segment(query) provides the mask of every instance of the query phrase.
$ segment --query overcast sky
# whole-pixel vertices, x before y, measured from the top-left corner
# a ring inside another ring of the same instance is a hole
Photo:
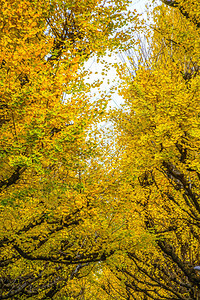
[[[102,76],[101,73],[103,68],[103,64],[97,63],[97,59],[94,57],[90,59],[89,59],[85,66],[86,69],[91,71],[93,73],[92,74],[88,80],[88,82],[92,82],[95,80],[102,80]],[[112,69],[107,73],[106,79],[104,79],[104,82],[101,87],[102,90],[106,90],[108,94],[109,92],[111,87],[114,83],[115,80],[117,83],[116,73],[114,68],[110,68]],[[133,0],[131,6],[130,4],[130,9],[132,10],[136,9],[137,11],[145,16],[145,6],[148,1],[149,0]],[[121,103],[123,103],[123,99],[116,93],[112,94],[112,99],[110,103],[111,108],[112,107],[120,107]],[[121,60],[120,55],[116,54],[113,54],[112,57],[105,57],[105,61],[112,63],[116,62],[117,63],[121,62]],[[97,94],[93,97],[97,99],[99,94],[97,89],[93,89],[93,94]],[[109,81],[111,83],[108,83],[108,79]]]

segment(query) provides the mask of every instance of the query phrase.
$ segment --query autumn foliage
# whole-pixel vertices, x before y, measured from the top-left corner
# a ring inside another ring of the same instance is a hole
[[[200,277],[194,267],[200,264],[199,250],[200,206],[199,198],[200,180],[199,150],[200,146],[199,102],[200,86],[199,42],[200,6],[198,1],[166,0],[155,4],[149,12],[152,25],[144,30],[149,50],[145,51],[141,42],[136,41],[134,33],[144,27],[144,22],[128,9],[129,1],[108,0],[48,1],[9,1],[0,2],[0,95],[0,299],[106,299],[146,300],[151,299],[199,299]],[[88,92],[95,87],[99,87],[99,81],[89,84],[85,80],[84,62],[94,55],[99,59],[108,51],[124,50],[136,45],[134,58],[129,56],[129,72],[124,65],[117,69],[121,82],[120,93],[125,102],[122,108],[105,111],[109,99],[102,92],[97,100]],[[106,119],[111,129],[109,134],[101,131],[98,124]]]
[[[128,1],[39,1],[35,1],[2,1],[0,12],[1,31],[0,50],[0,129],[1,133],[0,146],[0,193],[1,197],[0,212],[0,268],[0,299],[50,299],[67,299],[80,296],[84,293],[84,288],[76,281],[91,272],[95,262],[103,261],[115,251],[116,243],[116,235],[113,231],[113,225],[109,217],[111,206],[105,192],[106,186],[103,182],[104,172],[99,169],[103,153],[92,133],[92,127],[106,108],[106,100],[93,101],[83,92],[90,88],[84,84],[82,66],[91,55],[101,56],[108,50],[113,51],[131,39],[129,33],[119,29],[135,16],[129,12],[125,13]]]
[[[144,245],[142,249],[133,248],[128,250],[122,264],[118,263],[111,267],[112,272],[109,277],[111,284],[106,286],[108,294],[120,295],[119,299],[174,299],[199,299],[200,278],[194,267],[199,265],[199,232],[200,204],[199,199],[200,177],[199,150],[200,144],[199,117],[200,73],[199,56],[200,52],[199,37],[199,17],[200,7],[198,1],[162,1],[171,6],[162,5],[156,6],[153,13],[152,35],[146,37],[151,48],[148,52],[141,47],[136,66],[134,56],[129,62],[138,68],[132,70],[132,75],[121,73],[123,83],[121,92],[126,100],[123,108],[112,113],[112,118],[115,125],[115,140],[118,134],[118,147],[122,150],[120,164],[124,179],[133,188],[130,194],[132,214],[138,215],[143,222],[140,228],[141,232],[149,232],[155,239],[151,247]],[[112,275],[121,286],[121,290],[112,285]],[[144,53],[150,54],[144,58]]]

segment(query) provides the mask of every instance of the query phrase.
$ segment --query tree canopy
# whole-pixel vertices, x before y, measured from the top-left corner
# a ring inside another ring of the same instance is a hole
[[[199,17],[200,7],[198,1],[163,1],[166,5],[157,5],[153,11],[152,35],[148,39],[150,47],[149,56],[144,57],[146,52],[141,48],[134,76],[120,72],[123,81],[121,92],[125,99],[125,103],[121,110],[117,109],[111,115],[115,125],[115,138],[118,142],[118,147],[122,149],[120,167],[124,180],[129,183],[133,190],[130,196],[132,203],[132,213],[139,214],[143,221],[140,230],[156,236],[152,247],[134,248],[127,250],[124,263],[111,268],[112,273],[121,285],[121,291],[118,287],[118,296],[122,290],[124,294],[118,297],[129,299],[199,299],[200,277],[194,267],[199,265],[199,222],[200,214],[199,191],[200,186],[199,159],[199,132],[199,114],[200,75],[199,58],[200,51],[199,38]],[[117,294],[115,288],[110,285],[109,294]],[[108,276],[112,283],[112,275]],[[134,66],[130,57],[130,64]]]
[[[83,289],[77,282],[77,278],[86,276],[91,270],[95,262],[103,261],[114,252],[118,238],[114,230],[116,226],[109,216],[112,209],[114,216],[117,212],[111,206],[106,190],[104,171],[100,167],[104,152],[92,133],[92,126],[98,121],[106,106],[106,98],[93,102],[85,92],[88,87],[84,82],[81,68],[86,60],[93,55],[100,57],[108,51],[113,51],[133,40],[128,31],[123,30],[122,26],[130,27],[130,21],[137,17],[126,9],[130,1],[100,1],[96,0],[80,1],[11,1],[1,1],[0,18],[1,25],[0,42],[1,51],[0,56],[0,129],[1,133],[0,146],[0,200],[0,264],[1,268],[0,283],[0,299],[50,299],[70,299],[83,294]]]
[[[199,262],[200,194],[200,125],[199,121],[200,67],[199,63],[200,47],[199,41],[200,5],[198,0],[164,0],[149,8],[151,26],[146,26],[137,13],[128,11],[129,1],[108,0],[48,1],[17,1],[1,1],[0,20],[2,29],[0,35],[0,134],[0,299],[86,299],[124,299],[128,300],[167,299],[199,299],[200,279],[198,271]],[[98,99],[93,99],[89,92],[93,87],[101,87],[99,81],[90,84],[85,81],[84,63],[94,55],[100,59],[108,52],[130,49],[135,46],[129,58],[129,71],[122,65],[116,67],[121,81],[119,88],[125,102],[121,107],[107,111],[108,98],[102,91]],[[134,34],[144,29],[148,50]],[[102,121],[107,122],[111,129],[108,135],[98,127]]]

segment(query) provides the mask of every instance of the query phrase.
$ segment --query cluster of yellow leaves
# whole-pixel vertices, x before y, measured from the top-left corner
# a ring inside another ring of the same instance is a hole
[[[199,1],[175,1],[174,7],[168,7],[164,5],[157,5],[153,12],[154,23],[152,24],[153,34],[148,40],[152,48],[150,56],[144,59],[143,55],[148,52],[141,49],[141,59],[138,63],[137,69],[132,71],[137,75],[130,78],[130,74],[122,67],[121,73],[122,83],[121,94],[125,100],[122,109],[116,109],[110,114],[114,125],[114,134],[116,154],[120,158],[114,167],[121,173],[117,179],[122,188],[119,198],[123,199],[127,208],[126,216],[132,215],[134,220],[129,219],[129,229],[139,233],[138,238],[144,235],[145,239],[140,242],[144,246],[138,248],[134,242],[130,243],[126,251],[127,255],[123,253],[119,259],[108,263],[104,271],[108,277],[107,284],[103,284],[102,289],[112,297],[119,299],[198,299],[199,278],[193,269],[195,265],[199,265],[199,223],[200,211],[199,192],[200,184],[199,180],[200,158],[199,154],[200,144],[200,110],[199,105],[200,83],[200,72],[199,57],[200,53],[199,34]],[[146,234],[150,233],[149,242]],[[137,230],[133,227],[137,224]]]
[[[93,101],[83,92],[91,86],[86,86],[80,68],[86,59],[95,54],[99,57],[107,51],[127,46],[132,39],[129,31],[124,31],[123,26],[129,26],[131,21],[136,19],[135,15],[125,11],[130,1],[103,1],[94,0],[62,1],[58,0],[48,1],[16,1],[11,0],[0,2],[0,22],[1,26],[0,41],[0,160],[0,253],[2,299],[15,296],[25,300],[28,294],[32,299],[43,299],[51,293],[59,293],[56,297],[66,299],[75,297],[81,291],[79,287],[76,289],[78,275],[84,269],[82,276],[86,276],[92,262],[104,260],[117,248],[122,237],[118,229],[124,223],[121,216],[116,223],[117,205],[111,202],[111,195],[107,192],[106,167],[101,167],[103,161],[101,145],[95,140],[92,130],[94,124],[105,110],[106,100]]]

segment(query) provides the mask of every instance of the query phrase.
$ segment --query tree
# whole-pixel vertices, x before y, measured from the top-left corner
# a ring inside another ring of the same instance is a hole
[[[136,17],[129,12],[125,13],[129,1],[99,1],[95,0],[81,1],[28,1],[1,1],[0,18],[1,23],[0,86],[1,95],[0,106],[0,129],[1,133],[0,146],[0,191],[1,195],[0,218],[1,235],[0,240],[0,284],[1,290],[0,299],[53,299],[67,299],[82,296],[82,290],[77,283],[78,279],[90,273],[94,263],[103,261],[115,252],[118,231],[114,230],[116,226],[109,217],[112,210],[112,217],[116,213],[108,199],[105,176],[100,167],[103,156],[101,148],[92,136],[92,127],[106,108],[106,100],[102,99],[92,103],[84,91],[85,87],[80,68],[88,57],[95,54],[100,57],[108,50],[113,51],[132,40],[128,31],[129,22]],[[65,94],[72,94],[67,100]],[[124,24],[127,30],[123,29]]]
[[[185,1],[179,0],[180,1],[168,0],[162,0],[162,2],[169,6],[173,7],[177,7],[183,16],[184,16],[197,26],[199,29],[200,25],[200,21],[198,13],[199,5],[198,7],[198,2]]]
[[[200,214],[199,191],[200,186],[199,133],[199,84],[200,80],[199,73],[199,13],[200,9],[198,1],[162,1],[171,3],[172,8],[164,5],[156,6],[153,13],[154,18],[153,33],[151,40],[152,49],[151,54],[146,63],[140,63],[133,79],[129,74],[120,73],[124,81],[121,92],[126,102],[121,110],[117,109],[112,113],[112,118],[115,128],[115,138],[118,143],[118,149],[122,149],[118,167],[122,174],[121,180],[126,180],[132,190],[129,197],[132,202],[132,211],[141,218],[140,232],[149,232],[155,239],[151,246],[138,249],[133,247],[127,250],[123,264],[107,265],[118,282],[124,295],[117,296],[121,299],[199,299],[200,277],[193,268],[199,264],[199,225]],[[116,295],[116,290],[113,286],[108,292],[111,296]]]

